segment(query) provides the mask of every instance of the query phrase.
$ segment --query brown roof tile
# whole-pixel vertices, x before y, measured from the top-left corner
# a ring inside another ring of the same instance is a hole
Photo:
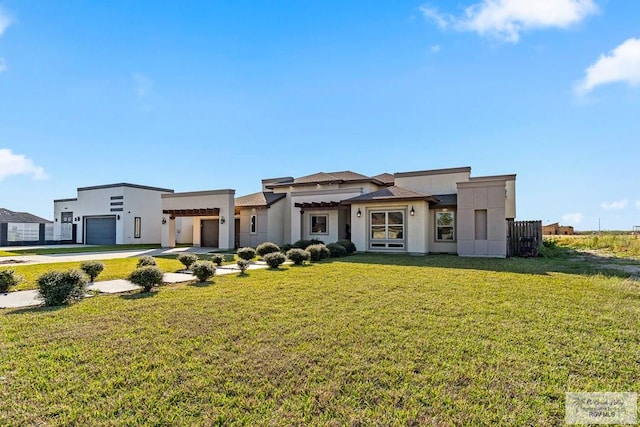
[[[4,208],[0,208],[0,222],[5,223],[5,222],[20,223],[51,223],[51,221],[26,212],[15,212]]]
[[[417,192],[404,188],[396,186],[390,186],[374,192],[368,193],[343,201],[343,203],[347,204],[355,202],[377,201],[398,200],[418,200],[420,199],[434,202],[436,201],[432,196],[422,193]]]
[[[258,192],[244,196],[235,199],[235,207],[268,207],[287,196],[283,193],[276,194],[271,192]]]

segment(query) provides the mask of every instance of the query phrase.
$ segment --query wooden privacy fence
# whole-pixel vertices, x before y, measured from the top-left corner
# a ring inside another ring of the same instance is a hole
[[[507,220],[507,256],[536,256],[542,243],[542,221],[521,221]]]

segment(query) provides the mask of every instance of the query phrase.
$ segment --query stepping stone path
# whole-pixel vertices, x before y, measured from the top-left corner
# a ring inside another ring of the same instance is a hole
[[[19,308],[42,305],[42,301],[38,296],[38,290],[29,290],[25,291],[18,291],[0,294],[0,309],[5,308]],[[96,282],[91,284],[86,288],[91,291],[97,291],[101,293],[112,294],[134,291],[141,289],[141,287],[123,279]],[[197,278],[193,274],[185,273],[164,273],[163,278],[163,283],[181,283],[195,280]],[[240,271],[235,263],[222,266],[216,268],[216,276],[238,273]],[[265,263],[258,261],[250,265],[248,270],[263,269],[268,267]]]

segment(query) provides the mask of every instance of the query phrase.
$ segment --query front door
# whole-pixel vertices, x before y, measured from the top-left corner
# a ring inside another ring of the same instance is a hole
[[[219,247],[219,220],[201,220],[201,247],[210,247],[215,248]]]

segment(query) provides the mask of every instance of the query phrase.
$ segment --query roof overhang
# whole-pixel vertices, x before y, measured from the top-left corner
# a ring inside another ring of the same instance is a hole
[[[171,219],[175,219],[177,217],[190,217],[211,216],[215,216],[219,215],[220,209],[218,208],[200,208],[196,209],[171,209],[163,210],[163,214],[169,214]]]
[[[304,211],[307,210],[334,210],[347,209],[349,208],[340,202],[332,201],[330,202],[311,202],[295,203],[294,206]]]

